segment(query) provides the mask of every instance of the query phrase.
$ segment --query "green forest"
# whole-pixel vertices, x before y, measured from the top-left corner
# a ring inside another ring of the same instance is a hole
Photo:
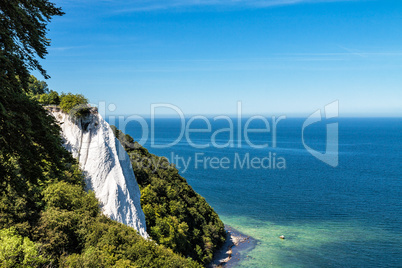
[[[44,109],[42,105],[59,105],[64,112],[71,112],[75,106],[89,102],[83,95],[62,94],[49,90],[46,84],[31,75],[32,70],[38,70],[46,79],[50,77],[39,63],[39,59],[44,59],[50,42],[46,37],[47,25],[53,16],[63,16],[62,10],[47,0],[23,1],[0,1],[0,192],[0,266],[5,267],[201,267],[211,260],[213,252],[223,243],[225,235],[223,224],[217,215],[201,196],[195,193],[175,169],[153,171],[133,165],[142,195],[141,201],[146,218],[149,233],[153,240],[145,240],[132,228],[111,220],[101,214],[100,205],[93,192],[86,192],[83,175],[76,160],[64,149],[59,127],[53,117]],[[124,136],[124,145],[134,163],[141,158],[157,157],[150,154],[128,136]],[[121,138],[122,134],[115,129],[117,136]],[[85,112],[73,115],[85,116]]]

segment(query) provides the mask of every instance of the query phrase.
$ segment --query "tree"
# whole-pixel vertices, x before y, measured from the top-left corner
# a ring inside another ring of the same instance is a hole
[[[30,94],[34,95],[43,94],[49,93],[49,89],[47,83],[44,81],[42,81],[38,80],[35,76],[31,75],[30,76],[28,86],[28,90]]]
[[[48,95],[48,104],[59,105],[60,103],[60,99],[59,94],[55,91],[51,90]]]
[[[0,229],[12,225],[17,226],[18,231],[26,230],[38,217],[41,205],[38,201],[42,185],[50,178],[54,179],[61,177],[66,165],[72,161],[72,157],[62,146],[62,140],[59,135],[60,129],[53,118],[35,101],[22,92],[29,92],[28,83],[31,77],[28,70],[37,69],[46,77],[48,77],[37,60],[45,57],[49,41],[46,37],[46,27],[52,16],[62,15],[61,9],[56,7],[47,0],[0,0],[0,7],[0,146],[0,199]],[[44,85],[39,83],[39,90],[45,90]]]
[[[44,59],[47,52],[47,48],[50,44],[50,40],[46,38],[47,28],[47,24],[53,16],[62,16],[64,13],[52,3],[47,0],[2,0],[0,3],[0,66],[3,66],[0,70],[0,83],[2,87],[7,86],[9,89],[18,90],[20,84],[26,90],[28,90],[29,70],[39,70],[45,78],[50,78],[40,64],[37,58]]]

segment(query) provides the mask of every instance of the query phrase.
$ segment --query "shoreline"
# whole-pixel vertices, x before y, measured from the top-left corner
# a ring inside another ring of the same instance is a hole
[[[226,240],[223,246],[216,252],[214,257],[211,263],[207,267],[213,268],[226,267],[224,268],[234,267],[238,263],[249,256],[246,253],[252,250],[257,245],[257,240],[252,237],[245,235],[228,225],[225,225],[226,234],[227,234]]]

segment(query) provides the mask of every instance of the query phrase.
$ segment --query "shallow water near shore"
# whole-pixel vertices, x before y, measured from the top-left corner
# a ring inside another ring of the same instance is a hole
[[[339,120],[339,166],[335,168],[331,167],[315,158],[305,150],[302,143],[301,130],[304,119],[288,119],[278,125],[277,148],[254,149],[242,140],[242,146],[227,147],[222,149],[211,146],[203,149],[195,148],[184,138],[174,146],[166,148],[152,148],[150,139],[144,145],[152,153],[170,158],[172,154],[191,160],[188,168],[178,167],[182,175],[195,190],[204,197],[220,216],[224,223],[257,240],[256,247],[246,254],[250,257],[240,259],[235,267],[398,267],[402,262],[402,118],[349,118]],[[212,168],[208,166],[198,165],[194,162],[197,152],[206,157],[226,157],[230,159],[237,155],[242,159],[248,154],[252,157],[267,157],[271,152],[271,157],[283,157],[286,161],[286,169],[242,168]],[[155,140],[158,145],[175,141],[180,131],[180,119],[158,119],[155,123]],[[325,152],[326,124],[319,124],[305,132],[305,142],[318,151]],[[194,143],[205,144],[211,140],[211,133],[192,133],[190,137]],[[128,124],[125,131],[137,140],[141,138],[140,126],[133,124]],[[272,140],[266,133],[254,133],[250,137],[254,144]],[[215,121],[212,130],[228,127]],[[223,134],[217,137],[224,144],[228,137]],[[196,128],[198,123],[194,121],[192,128]],[[279,235],[284,235],[286,239],[280,240]],[[199,128],[205,128],[204,124],[199,123]]]
[[[247,252],[247,257],[242,255],[241,262],[237,263],[235,267],[260,267],[265,264],[268,267],[301,267],[299,263],[303,263],[303,267],[352,267],[357,264],[356,259],[361,263],[361,267],[398,267],[400,264],[397,258],[399,258],[398,253],[402,240],[393,233],[385,231],[380,228],[374,228],[367,226],[361,226],[356,222],[334,223],[336,222],[322,222],[318,224],[306,223],[302,223],[290,225],[281,225],[238,217],[234,218],[226,217],[221,217],[224,222],[229,223],[233,226],[242,230],[245,234],[249,235],[258,240],[256,246],[251,252]],[[395,252],[394,259],[390,259],[383,263],[379,263],[376,257],[379,244],[391,251]],[[283,240],[278,237],[283,234],[286,238]]]

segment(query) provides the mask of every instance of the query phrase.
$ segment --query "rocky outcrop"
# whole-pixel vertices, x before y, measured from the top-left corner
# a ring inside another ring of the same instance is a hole
[[[88,190],[93,190],[96,196],[102,204],[103,213],[113,219],[136,229],[143,238],[148,238],[146,227],[145,217],[140,204],[140,191],[135,177],[129,157],[120,143],[115,137],[108,123],[97,113],[96,109],[91,109],[89,113],[82,117],[76,118],[62,112],[57,109],[48,109],[60,124],[62,131],[62,135],[65,141],[65,146],[79,161],[81,167],[85,175]]]

